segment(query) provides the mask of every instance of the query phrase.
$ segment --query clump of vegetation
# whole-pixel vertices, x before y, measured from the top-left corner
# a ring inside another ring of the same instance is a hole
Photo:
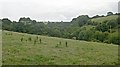
[[[31,41],[32,41],[31,37],[29,37],[28,40]]]
[[[39,42],[42,43],[42,41],[43,40],[39,39]]]
[[[60,40],[59,45],[61,45],[61,41]]]
[[[36,44],[37,40],[35,38],[34,42],[34,46]]]
[[[65,44],[67,48],[68,46],[68,44],[66,40]]]
[[[22,43],[23,40],[23,37],[20,39]]]

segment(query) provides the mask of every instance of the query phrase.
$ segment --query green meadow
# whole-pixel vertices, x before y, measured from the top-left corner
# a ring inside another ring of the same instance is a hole
[[[0,29],[0,67],[2,64],[2,31]]]
[[[113,15],[111,16],[101,17],[92,19],[91,21],[97,23],[102,23],[106,21],[117,21],[117,20],[119,16],[117,15]]]
[[[56,64],[61,65],[74,65],[72,64],[79,65],[77,64],[82,65],[114,65],[118,64],[118,45],[110,44],[103,43],[91,42],[76,40],[60,38],[55,37],[51,37],[39,35],[35,35],[23,33],[12,32],[8,31],[3,31],[2,34],[2,61],[3,65],[8,65],[27,64],[32,64],[39,65],[37,64],[48,65]],[[66,47],[66,43],[67,41],[67,45]]]

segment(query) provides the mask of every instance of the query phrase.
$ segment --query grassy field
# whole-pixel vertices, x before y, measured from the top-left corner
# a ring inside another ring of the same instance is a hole
[[[0,67],[2,64],[2,31],[0,29]]]
[[[2,52],[3,60],[3,65],[10,64],[29,64],[63,64],[72,64],[89,65],[102,65],[100,64],[106,65],[110,64],[111,65],[117,64],[118,60],[118,47],[117,45],[101,43],[94,42],[90,42],[75,40],[59,38],[54,37],[42,36],[28,34],[22,33],[11,32],[7,31],[3,31],[2,48],[3,54]],[[68,44],[67,48],[65,43],[67,41]],[[40,43],[39,39],[40,40],[41,38],[41,43]],[[24,39],[21,41],[22,37]],[[61,44],[59,44],[60,40],[61,42]],[[31,39],[31,40],[29,39],[30,37]],[[58,47],[57,45],[58,44]]]
[[[116,21],[118,19],[118,15],[111,15],[113,16],[101,17],[92,19],[91,21],[99,23],[101,23],[105,21],[109,21],[114,20]]]

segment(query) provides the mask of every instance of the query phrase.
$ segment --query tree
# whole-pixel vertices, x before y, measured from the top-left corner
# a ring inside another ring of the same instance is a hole
[[[0,31],[2,28],[2,20],[0,18]]]
[[[106,38],[107,37],[105,33],[104,35],[104,33],[100,31],[96,31],[94,35],[94,37],[95,39],[100,41],[103,42]]]
[[[102,24],[98,24],[96,27],[96,29],[103,32],[108,31],[109,27],[106,23],[100,23]]]
[[[93,18],[97,18],[101,16],[97,15],[95,16],[91,17]]]
[[[60,31],[59,28],[54,28],[50,29],[50,27],[48,33],[50,36],[57,37],[61,37],[62,36]]]
[[[120,37],[118,33],[119,32],[114,32],[116,33],[109,34],[109,36],[108,40],[112,43],[120,45]]]
[[[77,23],[80,27],[89,22],[87,21],[90,19],[88,15],[81,15],[83,16],[78,16],[80,17],[75,18],[70,22],[75,23]]]
[[[15,22],[17,23],[13,23],[12,26],[12,31],[18,32],[22,32],[23,33],[25,29],[24,26],[24,25],[25,24],[21,23]]]
[[[27,18],[23,17],[19,19],[19,22],[24,23],[26,25],[27,24],[31,24],[32,22],[36,22],[34,20],[32,21],[28,16]]]
[[[3,18],[2,21],[2,29],[7,30],[11,31],[9,30],[11,30],[11,25],[12,21],[7,18]]]
[[[79,39],[82,40],[90,41],[93,37],[93,32],[90,30],[82,30],[84,31],[80,31],[79,34]]]
[[[4,24],[8,24],[12,23],[11,20],[10,20],[7,18],[3,18],[2,20],[3,24],[6,23]]]
[[[118,16],[117,21],[118,25],[120,25],[120,16]],[[119,14],[120,14],[120,13],[119,12]]]
[[[108,16],[113,15],[113,13],[112,12],[108,12],[107,15]]]

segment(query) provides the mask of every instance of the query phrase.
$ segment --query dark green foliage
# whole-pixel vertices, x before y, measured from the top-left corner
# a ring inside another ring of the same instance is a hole
[[[109,27],[110,28],[114,28],[118,26],[117,20],[110,20],[112,21],[108,21],[107,24]]]
[[[12,21],[11,21],[7,18],[3,18],[2,21],[2,29],[7,30],[11,30],[11,25]]]
[[[102,16],[98,16],[98,15],[94,17],[90,18],[89,17],[88,15],[83,15],[76,18],[72,18],[74,19],[70,22],[49,22],[51,21],[47,22],[38,22],[34,20],[32,20],[28,17],[29,18],[22,17],[24,18],[20,18],[18,22],[14,21],[13,22],[6,18],[2,19],[2,29],[5,30],[19,32],[33,34],[41,35],[45,35],[54,37],[58,37],[71,39],[80,40],[93,41],[109,43],[119,44],[119,38],[116,37],[118,36],[110,35],[114,37],[107,36],[116,32],[117,32],[117,29],[120,28],[119,22],[120,17],[116,18],[116,21],[115,19],[113,20],[110,19],[106,21],[100,22],[100,23],[96,21],[92,21],[92,19],[96,18],[99,19],[101,18],[97,18]],[[41,38],[40,40],[37,36],[35,41],[34,39],[34,43],[35,45],[37,41],[41,43]],[[29,38],[27,39],[30,41],[33,39]],[[109,15],[112,15],[112,13],[109,13]],[[102,18],[104,18],[103,15]],[[22,38],[21,41],[23,40]],[[107,17],[106,15],[105,17]],[[59,43],[60,45],[60,42]]]
[[[102,32],[98,31],[96,31],[94,37],[96,39],[102,42],[106,39],[107,36]]]
[[[114,32],[116,33],[109,34],[109,40],[108,38],[109,42],[120,45],[120,37],[118,32]]]
[[[50,27],[48,31],[49,36],[57,37],[61,37],[61,33],[59,28],[54,28],[50,29]]]
[[[93,18],[99,18],[101,16],[97,15],[95,16],[91,17]]]
[[[4,21],[3,25],[5,24],[9,24],[8,25],[12,23],[11,20],[10,20],[7,18],[3,18],[2,21],[3,23]]]
[[[113,15],[113,13],[112,12],[108,12],[107,15],[108,16]]]
[[[24,30],[24,25],[25,24],[16,22],[11,24],[13,25],[11,26],[13,31],[20,32],[24,32],[25,28]]]
[[[20,18],[19,21],[19,22],[26,23],[33,21],[28,17],[27,18],[23,17],[24,18]]]
[[[96,15],[91,18],[95,18],[106,17],[104,15],[98,16],[100,15]]]
[[[80,16],[76,18],[75,18],[70,22],[78,23],[78,24],[80,27],[87,23],[88,23],[89,18],[88,15],[84,15]]]
[[[109,27],[106,23],[102,23],[96,26],[97,31],[98,30],[103,32],[108,31]]]
[[[117,19],[118,23],[119,26],[120,24],[120,12]]]
[[[84,40],[88,41],[92,38],[93,32],[89,30],[84,30],[86,31],[81,31],[79,34],[79,38],[80,40]]]

